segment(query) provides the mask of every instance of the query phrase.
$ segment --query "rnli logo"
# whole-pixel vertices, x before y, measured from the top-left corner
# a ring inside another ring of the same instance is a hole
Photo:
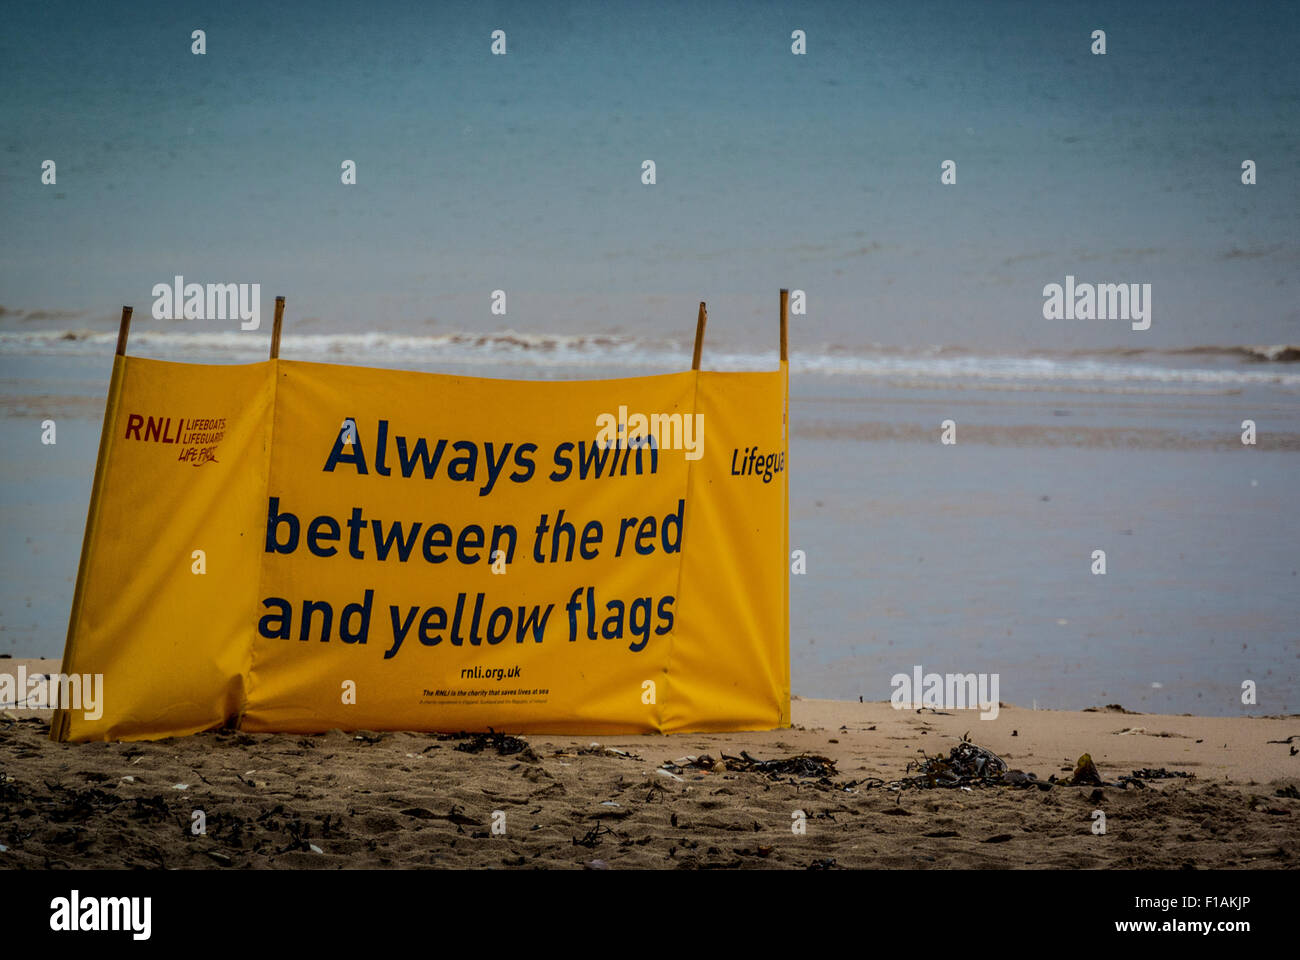
[[[128,417],[124,439],[155,443],[175,445],[180,449],[176,460],[198,466],[211,462],[217,462],[216,453],[226,430],[226,418],[177,418],[130,413]]]

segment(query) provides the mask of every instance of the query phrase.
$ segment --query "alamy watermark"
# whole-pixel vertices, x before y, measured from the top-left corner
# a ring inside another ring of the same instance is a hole
[[[1051,320],[1129,320],[1134,331],[1145,331],[1151,327],[1152,300],[1151,283],[1076,283],[1074,275],[1066,275],[1065,284],[1050,283],[1043,287],[1043,318]]]
[[[135,940],[149,940],[151,935],[151,896],[116,897],[84,897],[74,888],[68,897],[57,897],[51,900],[50,930],[58,932],[111,931],[129,931]]]
[[[240,319],[240,330],[251,331],[260,328],[260,283],[186,283],[182,275],[176,275],[172,284],[160,283],[154,285],[151,292],[153,297],[152,316],[157,320],[178,319],[219,320]]]
[[[891,679],[891,706],[897,710],[927,707],[934,709],[981,709],[980,719],[996,719],[999,711],[999,674],[924,674],[922,666],[915,664],[911,674],[897,673]]]
[[[59,674],[28,673],[25,665],[20,664],[14,674],[0,672],[0,708],[81,710],[85,720],[99,720],[103,714],[104,674]]]
[[[643,447],[664,450],[683,450],[687,460],[697,460],[703,456],[704,431],[704,414],[629,413],[627,405],[619,405],[617,414],[607,413],[598,414],[595,419],[596,433],[596,444],[599,449],[637,449]]]

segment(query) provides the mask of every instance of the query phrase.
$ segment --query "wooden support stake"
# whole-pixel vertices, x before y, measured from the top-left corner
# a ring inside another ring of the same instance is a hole
[[[277,295],[276,300],[271,343],[270,352],[270,359],[277,359],[279,356],[281,332],[283,316],[285,305],[285,298]]]
[[[701,301],[699,307],[692,365],[692,370],[696,371],[700,370],[704,334],[707,320],[707,311],[705,302]]]
[[[116,349],[116,355],[122,356],[126,356],[126,349],[129,333],[130,323],[133,311],[132,306],[123,306],[120,322],[118,339]]]
[[[780,359],[783,363],[788,361],[788,334],[789,290],[782,288],[780,292]]]

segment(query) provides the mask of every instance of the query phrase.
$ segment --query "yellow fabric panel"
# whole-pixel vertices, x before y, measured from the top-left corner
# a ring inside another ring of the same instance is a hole
[[[315,517],[347,518],[358,507],[368,527],[358,539],[363,560],[350,556],[344,527],[336,555],[322,559],[304,550],[264,556],[260,597],[288,600],[294,615],[290,639],[256,638],[246,730],[483,728],[488,724],[520,731],[655,730],[656,711],[640,701],[642,680],[655,678],[666,660],[667,638],[653,635],[641,651],[631,652],[627,640],[588,636],[585,594],[574,639],[565,607],[576,590],[592,587],[598,621],[607,619],[606,603],[675,594],[678,554],[637,555],[628,534],[621,557],[614,556],[621,517],[667,514],[686,493],[686,467],[681,453],[661,453],[656,474],[636,475],[632,456],[627,474],[554,482],[555,450],[562,443],[594,445],[596,415],[624,403],[630,410],[685,411],[691,399],[692,374],[613,381],[520,383],[281,361],[270,495],[298,519],[302,534]],[[432,645],[420,641],[418,627],[433,606],[453,618],[458,596],[464,594],[466,627],[479,593],[485,595],[483,622],[502,606],[512,610],[510,633],[500,643],[470,642],[467,628],[457,646],[448,628],[427,633]],[[308,641],[301,639],[303,601],[330,600],[337,622],[341,603],[362,603],[366,588],[373,591],[369,634],[364,643],[339,640],[336,622],[330,639],[322,642],[318,612]],[[444,563],[431,563],[422,555],[429,524],[444,523],[457,543],[472,523],[484,529],[484,542],[473,564],[457,563],[456,546],[433,545],[432,554],[448,554]],[[536,528],[543,513],[552,524],[561,508],[575,529],[574,559],[566,562],[567,539],[556,562],[534,560]],[[367,473],[353,463],[322,469],[345,420],[354,419]],[[431,456],[441,439],[447,448],[432,480],[424,476],[422,461],[404,478],[397,438],[404,438],[409,458],[422,437]],[[494,524],[516,529],[514,558],[501,574],[492,574],[487,555]],[[412,546],[409,560],[377,560],[373,522],[388,536],[399,521]],[[551,609],[542,642],[517,640],[518,607]],[[446,469],[462,439],[478,448],[475,480],[450,480]],[[600,522],[604,534],[595,559],[580,559],[578,538],[591,520]],[[461,671],[520,668],[519,682],[471,683]],[[535,443],[533,476],[523,483],[508,479],[527,472],[514,458],[522,443]],[[545,694],[424,696],[424,691],[547,690]],[[487,494],[486,444],[495,458],[509,457]],[[380,420],[386,421],[386,477],[379,475],[376,453]],[[418,611],[402,644],[386,659],[413,609]],[[356,705],[343,703],[343,681],[356,682]]]
[[[266,479],[273,366],[270,362],[240,366],[179,364],[129,357],[116,357],[97,473],[62,672],[104,675],[104,710],[97,720],[86,719],[82,710],[60,710],[51,728],[59,739],[151,739],[218,727],[239,712],[249,649],[249,599],[256,590]],[[195,550],[205,551],[206,574],[192,573]],[[225,421],[219,430],[209,429],[203,421]],[[209,450],[188,460],[178,457]]]
[[[664,731],[763,729],[789,724],[788,636],[786,626],[788,559],[784,537],[787,526],[784,418],[785,373],[700,373],[697,408],[707,422],[708,438],[704,457],[692,465],[688,540],[692,548],[683,553],[681,599],[682,625],[673,640]]]

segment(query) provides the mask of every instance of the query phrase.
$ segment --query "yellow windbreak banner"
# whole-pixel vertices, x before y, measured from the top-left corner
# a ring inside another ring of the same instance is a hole
[[[189,365],[118,356],[115,362],[62,670],[65,675],[103,676],[103,701],[92,710],[60,710],[51,727],[55,739],[131,739],[190,733],[222,725],[242,708],[251,640],[249,602],[258,585],[261,526],[264,519],[274,367],[271,362],[245,366]]]
[[[785,373],[690,373],[603,381],[517,382],[278,360],[246,367],[182,365],[118,358],[63,672],[104,674],[102,714],[61,710],[53,734],[60,739],[150,738],[228,725],[251,731],[316,732],[334,728],[615,733],[768,728],[789,723]]]

